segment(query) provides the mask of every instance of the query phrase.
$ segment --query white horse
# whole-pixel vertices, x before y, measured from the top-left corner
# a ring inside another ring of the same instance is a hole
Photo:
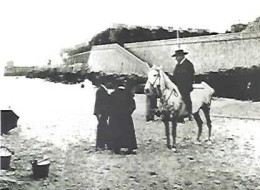
[[[162,70],[161,67],[154,66],[149,69],[148,75],[148,79],[145,86],[145,94],[155,94],[160,99],[161,105],[160,112],[162,116],[162,120],[165,125],[166,136],[167,140],[167,147],[171,148],[170,142],[169,127],[169,122],[172,121],[172,137],[173,143],[172,147],[176,148],[176,134],[177,122],[179,118],[183,117],[188,117],[188,114],[186,110],[186,106],[182,99],[181,95],[177,87]],[[211,134],[211,128],[212,128],[210,116],[210,111],[211,99],[214,92],[214,89],[210,87],[207,83],[203,82],[201,84],[197,84],[193,85],[195,88],[191,93],[192,109],[192,113],[195,120],[198,126],[198,133],[197,140],[200,141],[200,137],[202,132],[202,126],[203,122],[200,117],[199,112],[200,108],[204,112],[207,124],[209,131],[208,136],[208,140],[210,140]]]

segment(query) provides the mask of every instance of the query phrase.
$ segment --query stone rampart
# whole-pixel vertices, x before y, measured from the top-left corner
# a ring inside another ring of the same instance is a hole
[[[122,47],[117,44],[108,44],[110,45],[105,45],[93,46],[90,54],[88,62],[88,66],[91,72],[92,71],[97,72],[102,71],[108,74],[135,74],[141,76],[143,76],[147,74],[148,68],[146,64],[141,60],[137,57],[126,50]]]
[[[25,66],[23,67],[14,66],[10,67],[5,67],[4,76],[25,76],[35,68],[34,66],[30,67],[25,67]]]
[[[186,56],[194,63],[196,74],[201,74],[212,71],[217,71],[223,69],[231,69],[235,67],[250,67],[254,65],[260,65],[260,32],[252,32],[248,33],[238,33],[222,34],[210,36],[205,36],[185,38],[155,41],[132,43],[124,44],[125,49],[132,53],[144,61],[151,64],[162,65],[165,71],[172,73],[177,61],[171,56],[179,47],[190,53]]]
[[[85,52],[77,54],[74,55],[69,57],[68,60],[68,62],[69,64],[82,63],[84,64],[88,62],[89,57],[90,53],[90,51],[86,52]]]

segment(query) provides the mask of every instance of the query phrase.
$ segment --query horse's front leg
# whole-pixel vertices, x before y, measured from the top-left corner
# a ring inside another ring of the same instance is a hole
[[[171,147],[176,148],[176,140],[177,126],[177,118],[175,117],[174,116],[171,120],[172,124],[172,131],[173,145],[173,146]]]
[[[167,114],[163,114],[163,116],[162,120],[165,126],[165,132],[167,144],[167,148],[170,149],[171,149],[170,141],[169,126],[169,118]]]

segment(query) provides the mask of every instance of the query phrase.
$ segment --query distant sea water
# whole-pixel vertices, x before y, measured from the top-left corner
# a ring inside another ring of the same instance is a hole
[[[1,110],[6,109],[12,109],[19,117],[18,124],[22,134],[26,138],[37,138],[38,140],[51,142],[59,146],[65,146],[64,142],[74,142],[83,139],[94,142],[96,126],[97,122],[95,117],[93,115],[93,109],[94,105],[96,88],[92,85],[90,81],[84,81],[85,88],[81,88],[81,84],[71,85],[51,82],[41,79],[30,79],[23,77],[0,77],[0,84],[1,93],[0,98],[0,106]]]

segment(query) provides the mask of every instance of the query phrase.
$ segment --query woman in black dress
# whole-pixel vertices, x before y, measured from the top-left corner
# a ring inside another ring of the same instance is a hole
[[[126,148],[128,149],[128,153],[133,153],[133,149],[137,149],[137,146],[134,126],[132,118],[132,114],[136,107],[133,93],[127,88],[125,87],[126,85],[126,81],[120,81],[111,96],[110,102],[111,106],[110,116],[109,123],[111,129],[112,135],[111,133],[112,149],[115,153],[119,153],[121,148]]]

